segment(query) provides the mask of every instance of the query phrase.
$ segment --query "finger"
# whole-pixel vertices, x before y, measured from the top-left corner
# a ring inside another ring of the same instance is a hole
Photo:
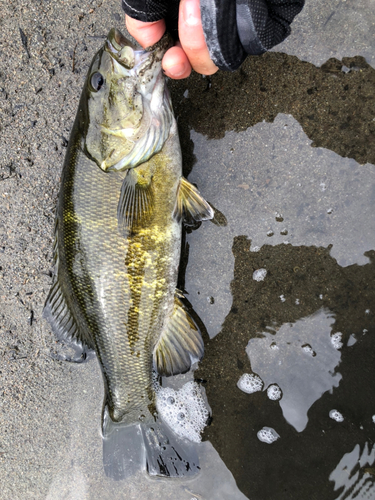
[[[185,53],[179,44],[178,44],[167,51],[163,58],[162,65],[165,74],[171,78],[176,79],[181,79],[186,78],[190,75],[191,71],[191,66],[187,57]]]
[[[191,65],[196,72],[207,75],[215,73],[218,69],[211,59],[209,53],[206,43],[202,26],[199,0],[182,0],[180,4],[179,19],[179,36],[182,47]]]
[[[126,15],[125,20],[127,29],[130,35],[133,36],[142,47],[148,47],[154,44],[161,39],[166,29],[165,21],[163,19],[158,21],[147,23],[133,19]]]

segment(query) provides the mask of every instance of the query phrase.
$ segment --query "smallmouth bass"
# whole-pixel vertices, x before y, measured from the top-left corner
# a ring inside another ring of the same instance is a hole
[[[56,216],[55,263],[55,277],[43,312],[57,337],[70,341],[80,349],[77,360],[84,358],[91,352],[96,353],[103,375],[105,396],[102,425],[104,440],[109,439],[118,425],[137,424],[141,426],[146,452],[147,468],[150,474],[177,476],[193,473],[199,468],[186,440],[179,439],[157,415],[152,373],[165,376],[188,372],[193,361],[201,359],[204,350],[201,334],[185,303],[183,295],[176,287],[180,255],[182,222],[185,217],[200,220],[213,219],[213,210],[194,186],[182,177],[182,161],[176,123],[161,67],[162,56],[172,44],[167,34],[156,44],[145,50],[137,50],[118,30],[111,30],[104,44],[92,61],[82,93],[64,164]]]

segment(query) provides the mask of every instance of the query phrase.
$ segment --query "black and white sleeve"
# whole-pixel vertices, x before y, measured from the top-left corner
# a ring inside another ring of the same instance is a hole
[[[153,22],[165,18],[167,29],[177,40],[178,36],[177,30],[178,28],[178,13],[180,0],[122,0],[122,8],[128,16],[137,20],[145,22]]]
[[[291,32],[290,25],[295,17],[303,8],[305,0],[200,0],[202,23],[206,41],[211,58],[220,69],[231,71],[237,69],[248,55],[259,55],[283,41]],[[146,22],[151,22],[164,18],[170,31],[177,38],[179,0],[122,0],[123,10],[131,17]]]
[[[290,25],[297,14],[302,10],[305,0],[201,0],[202,23],[211,58],[220,69],[227,70],[234,70],[239,67],[248,54],[253,55],[259,55],[283,41],[291,32]]]

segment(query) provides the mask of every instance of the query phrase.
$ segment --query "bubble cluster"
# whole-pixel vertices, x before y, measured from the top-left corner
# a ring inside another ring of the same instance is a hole
[[[257,436],[259,440],[268,444],[270,444],[274,442],[281,437],[279,435],[273,428],[267,427],[263,427],[259,432],[258,430]]]
[[[201,442],[201,433],[206,425],[209,416],[209,412],[202,396],[200,387],[197,383],[192,381],[185,384],[181,389],[177,390],[168,387],[166,388],[159,387],[156,393],[156,404],[158,412],[163,419],[173,430],[177,435],[195,442]]]
[[[250,374],[244,373],[240,378],[237,383],[238,388],[244,392],[250,394],[259,391],[261,391],[263,387],[263,383],[262,379],[258,376],[254,374]]]
[[[301,346],[303,351],[309,354],[313,357],[317,356],[316,355],[316,353],[312,348],[310,344],[305,344]]]
[[[280,387],[276,384],[271,384],[267,389],[267,394],[268,398],[274,401],[275,401],[279,400],[282,396],[282,392]]]
[[[281,302],[285,302],[285,300],[286,300],[284,295],[280,295],[279,297],[281,301]]]
[[[329,412],[329,417],[338,422],[343,422],[344,420],[344,418],[342,414],[337,410],[334,409]]]
[[[342,334],[341,332],[337,332],[331,336],[331,342],[334,348],[338,350],[343,346],[342,338]]]
[[[267,270],[263,268],[262,268],[255,270],[253,273],[253,279],[256,281],[263,281],[265,278],[267,274]]]

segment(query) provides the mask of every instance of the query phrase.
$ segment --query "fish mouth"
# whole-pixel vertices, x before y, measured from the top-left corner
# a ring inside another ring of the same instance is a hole
[[[139,77],[148,70],[152,68],[152,66],[161,61],[166,51],[173,46],[173,39],[169,33],[165,33],[161,39],[155,44],[144,49],[139,49],[118,30],[114,28],[109,31],[106,41],[105,48],[119,64],[128,70],[134,70]]]

